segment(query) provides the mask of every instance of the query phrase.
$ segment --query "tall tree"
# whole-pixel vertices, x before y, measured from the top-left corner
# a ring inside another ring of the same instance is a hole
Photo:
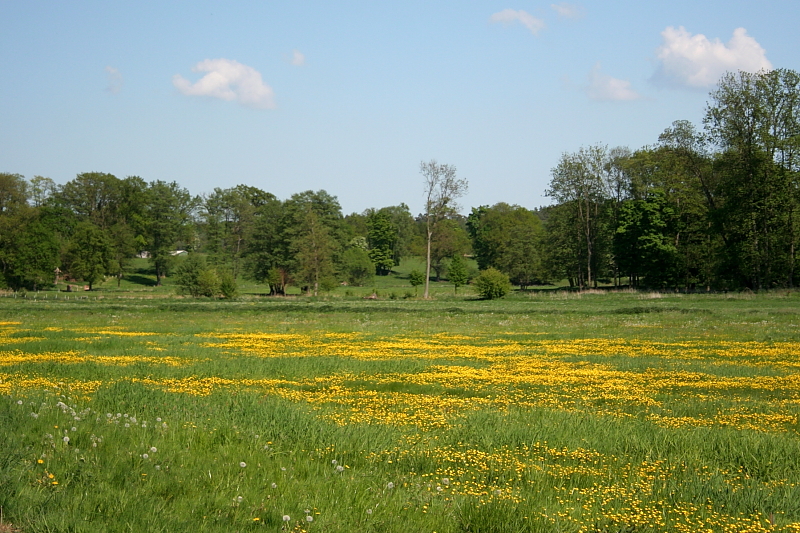
[[[151,183],[147,191],[146,222],[146,237],[150,260],[156,271],[157,284],[160,285],[163,277],[167,275],[176,243],[189,237],[190,224],[194,210],[197,204],[197,199],[193,198],[186,189],[181,187],[175,182],[168,183],[158,180]]]
[[[452,165],[440,164],[434,160],[420,163],[420,172],[424,179],[425,209],[424,215],[426,226],[426,272],[424,298],[429,298],[429,288],[431,264],[431,246],[437,225],[449,215],[456,212],[457,208],[456,200],[466,194],[468,187],[467,180],[458,178],[456,174],[456,167]]]
[[[800,151],[800,76],[796,71],[778,69],[756,73],[739,72],[726,74],[712,93],[705,117],[706,132],[722,152],[715,163],[722,176],[720,187],[724,202],[720,207],[726,239],[727,271],[738,275],[744,283],[756,289],[780,285],[793,286],[796,259],[798,204],[798,155]]]
[[[603,264],[598,253],[604,233],[605,201],[608,197],[607,180],[605,176],[608,169],[607,147],[596,145],[582,148],[577,152],[563,154],[558,164],[551,172],[552,178],[545,195],[552,197],[560,204],[570,204],[573,208],[580,234],[574,236],[582,243],[584,250],[586,285],[597,285],[597,275]]]
[[[309,294],[317,295],[320,289],[330,285],[333,278],[333,255],[336,248],[336,243],[330,233],[330,229],[322,223],[321,219],[310,204],[307,204],[304,218],[302,219],[299,234],[291,244],[296,257],[297,265],[297,277],[306,287]]]
[[[116,223],[121,202],[121,180],[110,174],[97,172],[81,173],[64,185],[59,194],[63,203],[78,216],[86,218],[103,230]]]
[[[369,248],[369,257],[374,265],[377,275],[388,275],[395,265],[394,256],[395,244],[398,238],[398,231],[392,222],[390,213],[384,210],[374,211],[368,212],[366,224],[368,232],[367,235],[367,240]]]
[[[73,234],[67,254],[67,260],[70,274],[74,277],[80,279],[89,284],[89,289],[93,290],[93,284],[102,279],[111,266],[114,256],[112,244],[106,232],[89,221],[83,221],[77,225]]]

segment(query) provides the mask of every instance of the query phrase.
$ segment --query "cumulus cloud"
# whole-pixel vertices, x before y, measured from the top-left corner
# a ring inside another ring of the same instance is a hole
[[[609,75],[602,73],[600,64],[598,63],[594,67],[589,75],[589,84],[586,89],[586,93],[592,100],[603,101],[626,101],[635,100],[641,98],[639,94],[631,88],[631,83],[625,80],[614,78]]]
[[[214,59],[199,62],[191,69],[195,72],[203,72],[207,73],[194,84],[177,73],[173,78],[173,84],[182,94],[192,96],[207,96],[228,101],[236,101],[242,105],[254,108],[267,109],[275,108],[274,95],[272,88],[263,82],[261,75],[258,71],[251,67],[230,59]]]
[[[583,12],[580,7],[566,2],[563,2],[558,4],[551,4],[551,8],[556,11],[559,17],[572,19],[579,18],[583,16]]]
[[[107,84],[106,91],[113,94],[118,94],[122,90],[123,82],[123,78],[119,70],[115,68],[110,66],[106,66],[104,70],[105,70],[107,78]]]
[[[501,23],[506,25],[518,22],[527,28],[531,33],[535,35],[546,26],[545,25],[544,21],[531,15],[523,10],[505,9],[490,16],[490,22],[495,23]]]
[[[656,51],[659,66],[653,77],[653,82],[670,86],[686,86],[696,88],[705,88],[716,83],[725,72],[740,70],[754,72],[764,69],[772,69],[772,64],[767,60],[765,51],[756,40],[749,36],[744,28],[737,28],[727,44],[723,43],[718,39],[710,40],[703,34],[692,35],[682,26],[678,28],[668,27],[661,33],[663,41]]]
[[[293,52],[291,61],[292,65],[301,66],[305,65],[305,55],[296,48]]]

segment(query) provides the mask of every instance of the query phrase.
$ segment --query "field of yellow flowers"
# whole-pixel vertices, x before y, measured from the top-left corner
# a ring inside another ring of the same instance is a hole
[[[666,296],[630,293],[575,295],[553,293],[507,302],[458,301],[394,302],[275,300],[234,302],[0,301],[0,507],[4,521],[23,531],[175,531],[576,532],[800,532],[800,294]]]

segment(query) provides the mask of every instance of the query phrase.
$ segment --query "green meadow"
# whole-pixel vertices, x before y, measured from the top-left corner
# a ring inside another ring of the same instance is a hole
[[[800,532],[800,314],[800,294],[795,291],[693,295],[603,291],[571,292],[546,289],[515,293],[503,300],[483,301],[441,282],[428,302],[415,297],[402,272],[362,288],[340,287],[325,296],[266,297],[258,286],[242,286],[235,302],[174,297],[174,286],[153,287],[144,268],[119,284],[109,279],[97,291],[0,297],[0,531],[47,532],[145,531],[450,532]]]

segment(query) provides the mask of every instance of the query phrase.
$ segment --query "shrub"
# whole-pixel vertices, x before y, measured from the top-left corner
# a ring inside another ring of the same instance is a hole
[[[216,272],[212,269],[205,269],[199,273],[197,280],[198,290],[198,296],[215,297],[220,293],[220,280]]]
[[[237,283],[232,273],[228,270],[223,270],[219,275],[219,289],[223,297],[227,299],[235,299],[238,295],[238,288]]]
[[[501,298],[507,294],[511,289],[511,284],[507,275],[493,268],[489,268],[480,272],[480,275],[475,279],[474,283],[477,291],[480,296],[485,299],[492,299]]]

